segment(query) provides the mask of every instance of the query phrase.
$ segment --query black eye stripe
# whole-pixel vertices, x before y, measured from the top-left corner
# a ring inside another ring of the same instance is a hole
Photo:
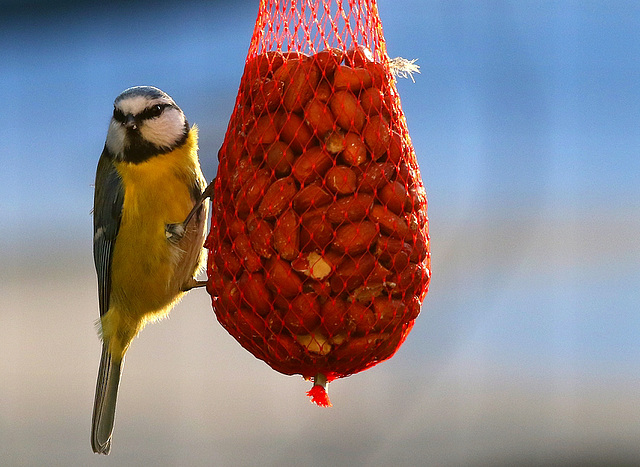
[[[171,104],[156,104],[146,109],[137,116],[140,120],[145,120],[153,118],[160,116],[164,109],[171,106]]]
[[[146,109],[142,112],[136,116],[136,120],[140,121],[155,118],[161,115],[165,108],[173,106],[170,104],[156,104]],[[122,123],[126,123],[127,118],[125,114],[118,108],[114,108],[113,117],[117,122]]]
[[[126,117],[122,111],[117,108],[114,108],[113,116],[114,120],[115,120],[120,123],[125,123],[126,119]]]

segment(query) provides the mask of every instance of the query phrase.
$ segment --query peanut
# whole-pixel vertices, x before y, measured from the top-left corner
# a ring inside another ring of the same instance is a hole
[[[355,133],[349,132],[344,137],[344,148],[341,155],[344,161],[351,166],[359,166],[367,160],[367,149],[361,137]]]
[[[283,318],[284,326],[293,334],[304,334],[308,333],[317,327],[320,322],[320,306],[316,293],[302,293],[292,299],[289,309],[284,313]]]
[[[251,145],[266,144],[272,144],[278,137],[278,133],[275,123],[276,116],[268,115],[264,115],[255,122],[247,134],[247,143]]]
[[[299,252],[299,218],[293,210],[286,210],[279,218],[276,222],[274,227],[273,236],[274,247],[283,259],[291,261],[296,258]]]
[[[292,172],[293,176],[301,183],[306,184],[323,177],[326,172],[333,164],[333,159],[329,153],[325,151],[320,147],[312,147],[299,156],[293,165]]]
[[[254,215],[250,215],[247,220],[246,224],[249,235],[254,251],[264,258],[270,258],[273,253],[273,231],[270,223],[262,219],[258,218]]]
[[[294,338],[286,335],[271,336],[267,341],[267,348],[269,353],[277,363],[295,363],[303,356],[303,349]]]
[[[293,61],[293,60],[287,63],[293,63],[289,76],[285,79],[284,84],[283,104],[286,109],[292,112],[300,111],[312,97],[321,77],[321,72],[312,60]]]
[[[394,174],[394,166],[386,162],[381,163],[373,163],[363,166],[364,170],[358,174],[358,190],[370,193],[388,183],[392,178]]]
[[[224,242],[219,245],[217,252],[214,256],[215,262],[221,272],[233,277],[234,277],[239,273],[242,268],[242,265],[240,261],[233,251],[233,249],[230,244]]]
[[[329,48],[315,54],[314,57],[315,62],[325,78],[333,75],[336,69],[345,57],[345,52],[337,48]]]
[[[271,294],[266,287],[263,274],[256,272],[252,273],[244,272],[238,282],[238,287],[241,293],[242,297],[253,311],[259,315],[266,316],[269,312],[271,308]]]
[[[318,98],[314,98],[308,102],[304,110],[304,114],[305,122],[314,130],[317,137],[321,138],[334,129],[334,121],[335,119],[328,104],[324,100],[324,102]]]
[[[346,336],[355,330],[355,322],[353,322],[348,312],[351,304],[340,298],[334,298],[336,297],[328,299],[323,305],[321,310],[322,320],[321,328],[326,332],[327,336],[332,337],[340,335]]]
[[[406,307],[404,301],[396,299],[390,299],[387,297],[378,297],[373,299],[373,308],[376,320],[374,328],[376,331],[390,332],[392,328],[398,326],[403,322],[406,311]]]
[[[291,177],[276,180],[267,190],[258,207],[258,215],[263,218],[274,218],[279,216],[284,210],[288,208],[297,191],[297,188],[294,181]]]
[[[266,151],[266,162],[269,167],[274,170],[275,174],[280,177],[288,175],[290,173],[295,157],[294,153],[288,145],[279,141],[275,141]]]
[[[291,267],[295,270],[315,279],[320,280],[324,279],[332,273],[337,264],[339,264],[339,258],[335,258],[335,256],[328,252],[323,255],[316,251],[311,251],[306,256],[298,258],[291,263]]]
[[[355,195],[342,198],[337,200],[327,209],[326,216],[329,221],[336,224],[348,221],[353,222],[359,221],[365,218],[373,203],[373,196],[365,193],[356,193]]]
[[[336,130],[327,134],[324,140],[324,149],[331,154],[337,154],[343,151],[346,146],[346,142],[344,133],[340,130]]]
[[[300,246],[302,251],[308,251],[317,249],[321,250],[328,246],[334,239],[334,230],[331,224],[321,210],[317,211],[312,211],[307,213],[302,216],[302,223],[300,233]]]
[[[309,147],[313,139],[313,131],[305,122],[302,117],[294,113],[290,113],[284,117],[280,117],[276,123],[280,128],[280,139],[285,142],[290,144],[291,148],[295,151],[302,151]],[[270,143],[274,141],[266,141],[263,139],[262,143]],[[272,135],[269,132],[268,136]],[[274,127],[274,132],[276,131]]]
[[[372,53],[367,47],[360,45],[353,47],[346,51],[345,61],[349,66],[354,67],[363,67],[374,61],[374,58]]]
[[[344,342],[332,352],[332,357],[339,361],[349,362],[353,365],[357,367],[370,360],[370,356],[376,352],[379,345],[389,338],[389,334],[374,334],[372,333],[365,336],[354,337]]]
[[[325,176],[325,183],[328,188],[335,193],[344,195],[345,194],[349,194],[354,192],[356,188],[356,175],[354,171],[348,167],[344,166],[334,166],[328,170]]]
[[[396,181],[388,184],[378,191],[378,197],[382,205],[387,207],[396,214],[401,214],[406,211],[410,211],[411,205],[411,200],[408,195],[407,191],[402,183]]]
[[[255,81],[252,85],[248,104],[256,115],[260,115],[264,110],[271,111],[269,112],[276,110],[281,103],[283,98],[284,83],[280,81],[267,78],[263,78]]]
[[[303,348],[309,352],[323,356],[328,354],[331,350],[332,347],[327,338],[321,334],[317,333],[312,333],[310,334],[297,336],[297,341]]]
[[[289,263],[276,257],[272,257],[267,263],[266,271],[267,273],[265,280],[267,286],[273,290],[276,294],[287,298],[294,297],[302,291],[302,281],[291,267]]]
[[[301,189],[294,197],[292,203],[295,210],[299,213],[303,213],[311,209],[316,209],[326,205],[332,202],[333,196],[323,189],[321,183],[313,183]]]
[[[387,154],[387,160],[397,166],[403,159],[403,147],[402,138],[400,134],[395,131],[393,131],[391,135],[390,141]]]
[[[237,197],[236,205],[239,213],[241,216],[245,216],[254,209],[263,198],[271,183],[271,174],[269,170],[265,169],[260,169],[244,184]]]
[[[356,255],[364,252],[372,246],[378,236],[378,232],[375,223],[368,221],[361,221],[360,223],[348,224],[343,225],[336,230],[335,239],[333,243],[334,248],[349,255]]]
[[[245,269],[250,272],[256,272],[263,268],[260,258],[253,249],[250,239],[246,234],[240,234],[235,237],[233,245],[235,251]]]
[[[381,111],[384,100],[384,96],[379,88],[372,87],[371,88],[365,89],[360,93],[360,102],[363,110],[366,114],[370,115],[380,113]]]
[[[367,278],[374,268],[377,261],[369,252],[357,257],[345,257],[344,259],[336,269],[335,273],[330,277],[330,284],[332,292],[336,295],[353,290],[364,283],[365,279]]]
[[[363,134],[364,140],[372,155],[374,160],[377,160],[385,154],[391,145],[391,130],[384,118],[378,115],[371,116],[364,127]]]
[[[413,249],[411,245],[403,240],[386,236],[381,236],[378,240],[376,245],[375,254],[381,262],[391,269],[398,271],[402,271],[408,264],[413,254]]]
[[[260,316],[253,313],[250,309],[242,308],[235,314],[235,322],[237,330],[241,335],[250,340],[257,339],[261,339],[264,335],[266,331],[266,327],[264,319]]]
[[[372,78],[370,72],[364,68],[354,68],[342,65],[335,70],[333,83],[335,90],[348,90],[354,93],[358,93],[361,89],[370,87],[372,84]]]
[[[370,211],[369,216],[371,220],[380,226],[381,231],[389,235],[402,239],[407,239],[412,238],[412,233],[410,230],[406,219],[395,214],[386,208],[380,205],[374,204],[373,208]]]
[[[319,100],[327,103],[333,93],[333,90],[328,81],[322,80],[316,89],[315,98]]]
[[[359,103],[357,98],[349,91],[338,91],[333,94],[329,101],[330,107],[338,125],[345,130],[350,131],[360,132],[364,126],[366,116]]]

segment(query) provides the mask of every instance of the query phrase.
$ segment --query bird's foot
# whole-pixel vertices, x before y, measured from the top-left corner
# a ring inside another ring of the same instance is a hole
[[[186,292],[195,288],[203,287],[207,285],[207,281],[200,281],[193,279],[192,278],[189,282],[183,285],[182,290],[184,292]]]
[[[200,198],[193,207],[182,224],[184,229],[186,229],[186,227],[195,214],[196,214],[203,204],[207,198],[210,198],[213,192],[214,187],[215,179],[205,188]]]

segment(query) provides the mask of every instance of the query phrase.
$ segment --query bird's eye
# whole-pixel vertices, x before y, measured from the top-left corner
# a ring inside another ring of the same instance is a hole
[[[164,110],[169,105],[161,104],[156,104],[146,109],[138,115],[141,120],[146,120],[156,118],[160,116]]]
[[[155,117],[159,116],[162,112],[163,111],[163,107],[160,105],[156,105],[151,108],[151,112],[150,113],[151,117]]]
[[[125,123],[126,119],[126,118],[123,112],[117,108],[114,108],[113,117],[113,119],[120,123]]]
[[[137,115],[138,119],[141,121],[152,119],[159,117],[163,112],[166,107],[170,107],[170,104],[157,104],[152,106],[145,109],[144,111]]]

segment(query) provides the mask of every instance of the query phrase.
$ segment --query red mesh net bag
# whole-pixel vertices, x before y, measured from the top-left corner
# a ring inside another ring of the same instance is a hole
[[[318,405],[330,405],[325,389],[326,382],[361,371],[391,357],[409,334],[429,286],[430,260],[426,195],[392,75],[375,0],[262,0],[234,108],[219,156],[219,166],[212,199],[212,224],[208,242],[208,288],[218,320],[243,347],[281,373],[315,379],[310,395]]]

